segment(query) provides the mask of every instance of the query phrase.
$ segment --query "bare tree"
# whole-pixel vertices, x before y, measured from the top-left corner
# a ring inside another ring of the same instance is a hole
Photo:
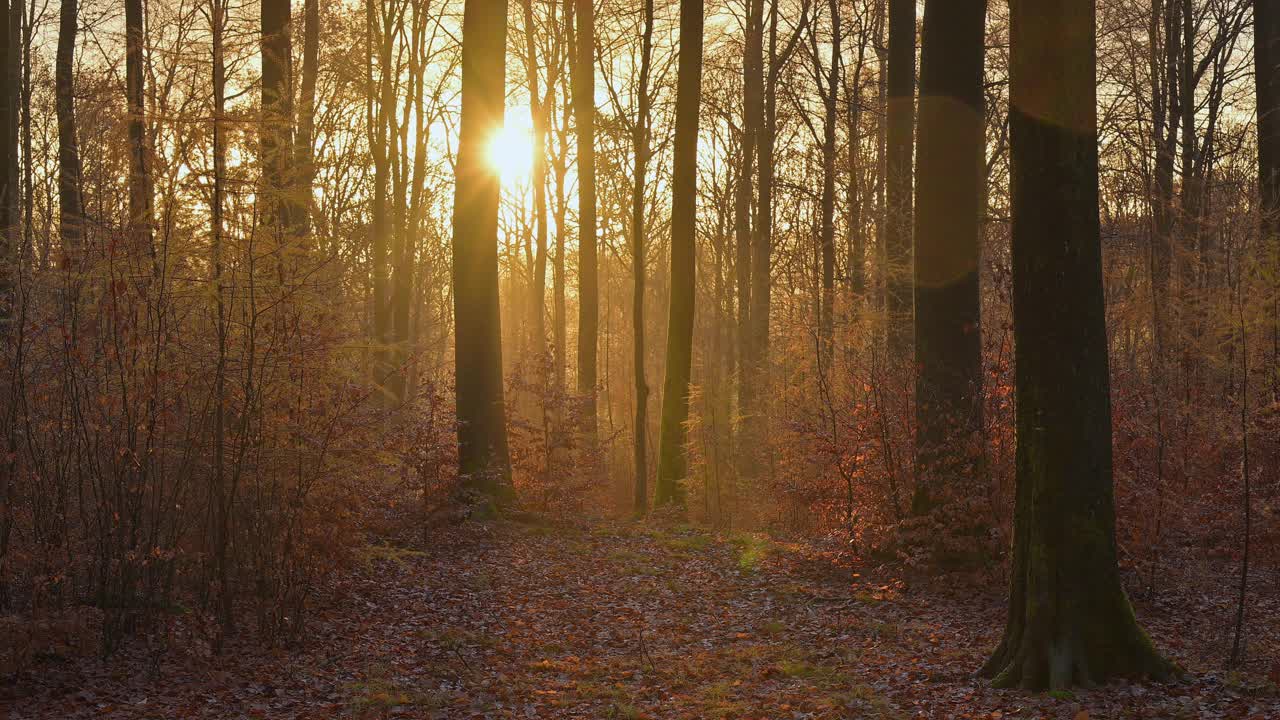
[[[680,0],[679,54],[677,76],[676,124],[672,186],[671,273],[671,294],[666,357],[666,374],[664,382],[655,504],[682,504],[684,500],[683,482],[687,473],[686,447],[695,299],[697,156],[702,69],[703,27],[703,0]]]
[[[506,0],[467,0],[464,10],[462,60],[462,109],[457,161],[453,226],[453,284],[455,327],[455,362],[460,474],[473,489],[497,498],[510,490],[511,469],[508,450],[502,367],[501,328],[498,288],[497,228],[500,187],[498,176],[485,164],[485,145],[492,132],[503,125],[505,100]]]

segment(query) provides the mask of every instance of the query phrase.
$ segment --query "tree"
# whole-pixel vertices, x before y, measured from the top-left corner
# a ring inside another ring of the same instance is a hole
[[[1280,277],[1280,10],[1272,2],[1254,2],[1255,62],[1256,93],[1258,116],[1258,152],[1260,193],[1262,209],[1262,232],[1270,249],[1273,277]],[[1272,366],[1277,369],[1272,375],[1272,393],[1275,400],[1280,403],[1280,297],[1272,302]],[[1274,290],[1280,295],[1280,280]]]
[[[55,68],[55,107],[58,129],[58,178],[60,215],[59,234],[63,252],[74,268],[78,265],[83,242],[83,203],[81,185],[81,164],[76,129],[73,77],[75,47],[78,24],[78,0],[62,0],[59,22],[58,44]]]
[[[738,311],[739,397],[740,415],[747,416],[753,412],[752,391],[757,382],[754,371],[753,328],[751,320],[752,302],[752,241],[751,204],[753,199],[755,164],[764,109],[763,100],[764,90],[763,43],[764,0],[748,0],[745,26],[743,68],[743,105],[741,166],[735,191],[735,212],[734,219],[736,250],[735,261]],[[742,453],[745,460],[750,453]]]
[[[154,257],[152,230],[152,197],[150,165],[151,161],[146,133],[143,4],[142,0],[125,0],[126,62],[126,89],[128,112],[128,133],[130,157],[129,196],[129,226],[134,252]],[[267,29],[268,9],[275,3],[263,2],[264,37],[269,36]],[[264,93],[267,93],[268,63],[264,62]],[[288,20],[288,3],[284,2],[284,9],[286,28]],[[283,76],[287,82],[287,65]],[[287,45],[287,34],[284,38]]]
[[[756,130],[757,199],[752,230],[749,309],[750,339],[745,345],[744,372],[748,374],[747,380],[752,386],[762,384],[769,357],[769,335],[771,311],[775,167],[774,152],[778,126],[777,107],[777,91],[783,70],[798,46],[808,22],[810,0],[802,0],[800,16],[784,46],[779,49],[780,0],[770,0],[768,20],[769,29],[767,58],[762,57],[761,67],[764,74],[762,118]],[[744,409],[743,445],[758,444],[764,425],[765,404],[748,394],[749,404]],[[754,449],[747,447],[743,465],[749,473],[760,461],[758,457],[753,457]]]
[[[847,262],[847,278],[853,298],[858,301],[864,300],[867,288],[866,265],[866,236],[863,218],[865,198],[861,177],[863,173],[863,161],[861,157],[861,131],[860,126],[863,76],[870,29],[864,15],[860,20],[856,43],[857,54],[851,70],[846,64],[844,95],[846,103],[847,145],[846,210]]]
[[[933,500],[937,481],[958,479],[971,469],[964,449],[972,444],[970,437],[980,429],[982,371],[978,266],[982,235],[985,108],[983,82],[983,65],[986,0],[927,0],[925,7],[921,62],[914,244],[915,355],[916,359],[917,487],[913,506],[918,513],[927,510]]]
[[[896,360],[904,359],[907,350],[912,324],[911,257],[913,137],[915,121],[916,0],[888,0],[888,31],[886,135],[886,179],[885,258],[887,335],[891,356]]]
[[[298,126],[295,141],[296,164],[299,171],[299,185],[302,202],[296,222],[301,236],[308,238],[311,234],[313,196],[316,173],[314,140],[316,103],[316,88],[319,59],[320,13],[318,0],[304,0],[304,39],[298,114]]]
[[[497,241],[500,186],[498,176],[485,165],[485,144],[492,133],[504,123],[507,0],[467,0],[464,10],[462,56],[462,104],[456,173],[452,247],[455,330],[455,362],[460,474],[472,488],[496,498],[509,487],[511,474],[506,430],[498,285]]]
[[[1003,641],[982,670],[1000,686],[1063,688],[1123,676],[1169,677],[1176,669],[1159,655],[1138,625],[1119,578],[1116,556],[1108,363],[1101,260],[1096,102],[1096,29],[1094,0],[1022,1],[1012,4],[1010,20],[1012,252],[1017,445],[1015,522],[1009,615]]]
[[[649,88],[653,50],[654,1],[644,0],[644,24],[641,37],[641,54],[637,93],[638,106],[635,124],[632,129],[634,164],[634,178],[631,201],[633,293],[632,297],[633,357],[636,399],[633,454],[635,469],[634,510],[637,515],[643,515],[647,509],[648,500],[647,477],[647,414],[649,390],[645,374],[645,322],[644,303],[646,272],[646,249],[644,220],[646,179],[650,149],[650,102]]]
[[[229,581],[231,571],[228,554],[231,540],[231,494],[226,481],[227,407],[228,403],[227,376],[229,330],[225,271],[224,202],[227,174],[226,130],[224,126],[226,109],[226,81],[225,38],[228,0],[212,0],[210,11],[211,55],[213,180],[210,197],[210,214],[211,232],[210,261],[216,318],[217,360],[214,368],[212,473],[211,494],[213,537],[212,562],[219,581],[218,618],[225,631],[233,626],[233,586]]]
[[[23,16],[21,0],[5,0],[0,6],[0,54],[4,66],[0,71],[0,318],[8,319],[13,267],[9,267],[17,257],[20,217],[19,213],[21,188],[19,176],[18,134],[20,118],[19,107],[20,63],[21,33]]]
[[[822,170],[820,243],[821,249],[821,293],[819,325],[820,347],[824,363],[830,359],[834,332],[835,244],[835,178],[837,107],[841,69],[841,21],[838,0],[828,0],[831,28],[831,47],[829,64],[824,70],[818,44],[816,22],[810,29],[809,38],[815,85],[824,110],[824,121],[821,145]]]
[[[532,324],[533,350],[539,356],[543,353],[546,345],[545,328],[545,295],[547,256],[547,234],[548,215],[546,191],[547,183],[546,140],[547,134],[546,121],[555,89],[554,64],[549,64],[549,70],[552,74],[548,83],[548,94],[546,98],[540,95],[536,42],[537,32],[535,27],[532,0],[523,0],[522,5],[525,35],[525,64],[529,95],[533,143],[532,176],[536,230],[535,240],[536,258],[534,267],[530,308]]]
[[[696,259],[695,248],[696,230],[697,154],[702,67],[703,29],[703,0],[680,0],[680,13],[675,134],[673,150],[670,298],[664,389],[663,393],[655,504],[684,503],[682,482],[687,472],[686,446],[694,314]]]
[[[584,427],[590,437],[594,437],[596,430],[596,402],[599,299],[597,260],[596,180],[594,143],[595,111],[594,59],[595,55],[594,0],[576,0],[576,53],[573,64],[573,98],[576,127],[579,207],[579,327],[577,351],[578,365],[577,388],[585,400]]]

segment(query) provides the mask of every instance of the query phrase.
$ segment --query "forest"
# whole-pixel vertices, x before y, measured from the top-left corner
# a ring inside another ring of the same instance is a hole
[[[1280,718],[1280,0],[0,0],[0,712],[11,718],[523,718],[800,720],[942,718]]]

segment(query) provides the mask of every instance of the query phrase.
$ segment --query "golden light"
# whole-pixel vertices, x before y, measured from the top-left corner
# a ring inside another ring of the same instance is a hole
[[[529,128],[520,126],[509,121],[503,127],[497,130],[490,139],[487,150],[487,161],[491,169],[499,175],[504,184],[523,181],[531,174],[533,153],[532,136]]]

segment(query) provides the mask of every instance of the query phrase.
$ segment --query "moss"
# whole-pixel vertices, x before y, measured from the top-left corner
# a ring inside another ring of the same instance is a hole
[[[730,543],[738,549],[738,565],[740,570],[744,572],[755,572],[763,560],[769,556],[773,549],[772,543],[767,539],[756,535],[743,533],[736,535],[730,539]]]

